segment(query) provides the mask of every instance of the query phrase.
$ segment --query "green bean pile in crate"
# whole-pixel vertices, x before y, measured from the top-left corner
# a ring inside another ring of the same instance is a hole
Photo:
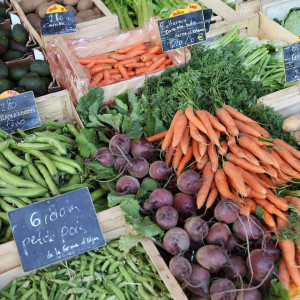
[[[70,124],[48,121],[48,124],[25,132],[17,129],[17,134],[12,135],[0,130],[0,244],[10,241],[12,238],[12,233],[9,225],[7,213],[15,209],[68,192],[84,187],[89,187],[94,205],[97,213],[107,208],[107,201],[103,198],[108,193],[108,189],[104,184],[103,188],[90,176],[88,167],[79,153],[76,137],[80,135],[80,130],[85,130]]]
[[[44,269],[32,272],[28,277],[24,276],[14,280],[0,292],[0,300],[14,299],[27,300],[37,300],[41,299],[46,300],[62,300],[66,299],[71,300],[91,299],[104,300],[123,300],[148,299],[163,300],[172,299],[150,259],[142,246],[138,244],[127,253],[119,250],[120,240],[114,240],[104,247],[77,256],[70,260],[66,263],[62,262]]]

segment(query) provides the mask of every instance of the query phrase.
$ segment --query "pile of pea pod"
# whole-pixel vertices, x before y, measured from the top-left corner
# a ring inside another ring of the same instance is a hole
[[[41,299],[46,300],[81,300],[85,299],[110,300],[125,300],[148,299],[163,300],[172,299],[150,259],[141,245],[138,245],[125,255],[119,249],[119,240],[114,240],[104,247],[80,255],[66,262],[51,266],[47,268],[32,272],[28,277],[24,276],[14,280],[0,292],[0,300],[37,300]]]
[[[46,125],[24,132],[18,129],[16,134],[8,134],[4,131],[0,130],[0,244],[8,242],[12,239],[12,233],[9,225],[7,213],[15,209],[68,192],[84,187],[89,188],[94,205],[97,212],[107,209],[107,202],[105,197],[108,192],[108,188],[102,187],[89,176],[89,171],[82,158],[79,154],[76,137],[81,129],[71,124],[49,121]]]

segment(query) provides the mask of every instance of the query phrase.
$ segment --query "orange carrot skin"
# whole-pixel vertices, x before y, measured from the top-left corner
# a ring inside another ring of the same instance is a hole
[[[275,205],[274,205],[267,200],[262,199],[258,199],[256,198],[254,199],[256,203],[265,209],[268,213],[273,214],[280,218],[287,220],[287,219],[284,213],[280,210],[275,207]]]
[[[141,46],[145,44],[142,40],[141,42],[139,42],[133,45],[118,49],[117,51],[116,49],[116,53],[123,54],[125,54],[137,47]]]
[[[227,135],[228,135],[228,132],[227,132],[225,127],[219,122],[217,118],[210,114],[209,112],[205,111],[209,120],[211,124],[214,129]]]
[[[243,148],[238,145],[237,146],[238,148],[242,150],[245,155],[245,159],[251,163],[252,164],[258,166],[260,166],[259,162],[253,154],[248,150]]]
[[[290,280],[290,274],[288,270],[284,259],[282,258],[279,264],[279,277],[281,281],[282,282],[285,289],[289,290]]]
[[[121,74],[124,79],[129,79],[130,77],[126,69],[123,65],[120,64],[119,63],[118,68]]]
[[[125,64],[126,69],[127,68],[131,67],[136,68],[140,68],[145,67],[145,63],[137,62],[135,63],[133,63]]]
[[[289,203],[295,205],[295,206],[297,209],[300,215],[300,198],[293,196],[286,196],[284,197],[288,202]]]
[[[236,196],[232,193],[231,192],[229,188],[228,183],[227,177],[223,169],[218,169],[215,174],[214,180],[215,178],[215,184],[219,192],[223,197],[228,198],[234,200],[236,199]]]
[[[148,72],[149,67],[148,69],[148,67],[144,67],[136,69],[135,74],[137,75],[141,75],[147,72]]]
[[[168,57],[167,53],[162,53],[164,54],[155,55],[152,59],[153,63],[154,62],[158,61],[161,57],[165,57],[167,59]]]
[[[190,146],[186,155],[184,155],[184,156],[181,160],[179,164],[176,172],[177,176],[178,176],[183,172],[185,167],[192,158],[193,157],[193,153],[192,146]]]
[[[244,121],[252,122],[253,120],[245,115],[241,113],[232,107],[233,106],[228,105],[224,105],[222,108],[226,110],[231,116],[234,120],[235,119],[245,122]]]
[[[107,80],[111,79],[110,72],[109,70],[105,70],[103,73],[104,75],[104,79]]]
[[[166,61],[166,58],[164,57],[162,57],[159,59],[150,66],[148,67],[148,71],[150,72],[155,70],[160,66]]]
[[[280,147],[280,146],[284,148],[288,151],[295,157],[300,160],[300,151],[299,151],[293,147],[283,141],[279,139],[273,139],[272,143],[278,147]]]
[[[162,143],[161,149],[166,151],[169,147],[171,145],[174,133],[174,127],[177,121],[182,114],[183,116],[183,110],[178,110],[174,116],[168,131],[165,137],[163,144]]]
[[[283,147],[280,147],[279,150],[275,150],[278,155],[287,163],[298,172],[300,172],[300,161],[296,158],[287,150]],[[273,142],[274,144],[274,141]]]
[[[252,189],[256,191],[256,192],[260,194],[265,195],[267,194],[267,189],[250,173],[241,168],[239,168],[240,171],[244,180],[251,188]]]
[[[265,173],[265,171],[262,167],[256,166],[252,164],[246,160],[238,157],[232,154],[233,153],[229,153],[226,155],[226,159],[236,165],[250,172],[257,173]]]
[[[283,211],[287,211],[289,208],[288,201],[286,199],[279,197],[274,194],[269,190],[267,190],[267,199],[271,202],[279,209]]]
[[[181,150],[180,146],[176,148],[174,158],[173,156],[172,165],[173,169],[175,170],[177,169],[183,155],[182,151]]]
[[[299,173],[295,170],[288,164],[284,161],[283,160],[275,151],[272,151],[272,156],[278,161],[280,169],[281,170],[287,174],[293,177],[293,178],[300,179],[300,173]]]
[[[91,70],[92,75],[95,75],[100,72],[104,72],[103,71],[112,69],[112,66],[110,65],[95,65]]]
[[[253,136],[256,137],[261,137],[261,135],[259,131],[258,131],[254,128],[246,124],[241,121],[234,119],[235,124],[239,131],[242,132],[248,133],[248,134]]]
[[[96,62],[97,61],[93,61],[86,65],[87,68],[90,69],[94,66],[95,66]]]
[[[245,132],[240,131],[242,132],[239,133],[239,137],[245,136],[246,137],[252,140],[261,147],[266,146],[271,146],[271,143],[266,141],[262,141],[260,140],[256,137]]]
[[[90,87],[92,87],[96,86],[100,83],[104,76],[105,75],[101,72],[102,73],[99,73],[94,77],[92,82],[91,83]]]
[[[148,61],[146,62],[145,63],[145,67],[148,67],[152,65],[154,63],[152,61]]]
[[[196,140],[192,139],[193,154],[195,159],[197,163],[200,163],[202,158],[199,151],[199,144]]]
[[[159,54],[162,53],[162,49],[160,45],[158,45],[153,47],[149,49],[148,49],[147,53],[155,54]]]
[[[112,84],[116,81],[112,79],[108,80],[105,80],[101,81],[99,85],[102,87],[108,85]]]
[[[126,59],[130,57],[126,57],[126,55],[120,54],[112,53],[110,54],[109,55],[110,58],[115,60],[117,61],[121,61]]]
[[[210,160],[212,164],[212,168],[213,172],[216,172],[218,168],[218,158],[216,148],[214,144],[212,142],[209,146],[208,144],[207,151],[208,149],[208,155]]]
[[[204,204],[211,188],[212,183],[214,179],[214,173],[212,170],[212,165],[210,161],[209,161],[204,168],[202,176],[203,181],[204,180],[197,195],[197,208],[200,209]]]
[[[193,110],[192,106],[189,105],[185,110],[185,114],[186,116],[189,120],[191,122],[201,131],[207,135],[207,131],[206,129],[202,123],[195,115],[193,111]]]
[[[206,154],[208,145],[207,140],[207,139],[206,135],[205,135],[200,132],[201,133],[199,133],[202,138],[203,142],[200,142],[199,145],[199,152],[201,157],[202,157]]]
[[[148,50],[140,49],[134,49],[125,55],[125,59],[132,58],[138,56],[140,56],[148,52],[146,51]]]
[[[253,120],[252,122],[248,121],[247,122],[245,121],[246,124],[254,128],[261,133],[262,136],[266,138],[270,138],[270,134],[262,127],[259,124]]]
[[[147,53],[141,56],[141,60],[142,62],[146,62],[150,61],[152,62],[153,57],[157,56],[156,55],[151,53]]]
[[[239,132],[237,128],[233,119],[227,111],[223,109],[217,109],[216,111],[216,115],[217,117],[224,126],[225,126],[228,133],[233,136],[238,136]]]
[[[208,196],[205,204],[206,206],[206,210],[210,208],[214,203],[218,195],[218,191],[216,187],[214,182],[213,181],[210,192]]]
[[[166,154],[165,160],[165,164],[166,162],[167,166],[170,166],[171,163],[174,155],[175,153],[175,147],[174,149],[171,145]]]
[[[228,151],[228,145],[226,141],[221,141],[220,144],[221,148],[218,149],[218,153],[222,156],[226,155],[226,154]]]
[[[206,153],[202,158],[200,163],[197,163],[197,168],[198,170],[202,170],[205,166],[209,159],[208,155]]]
[[[152,136],[147,138],[148,141],[152,143],[158,141],[162,140],[164,137],[165,139],[165,137],[167,133],[167,131],[163,131],[163,132],[158,133]]]
[[[185,114],[182,114],[178,119],[176,123],[175,122],[174,130],[174,134],[172,142],[172,146],[175,148],[180,144],[181,140],[188,122],[186,117]]]
[[[96,62],[96,64],[113,64],[117,63],[117,60],[113,59],[97,59]]]
[[[190,142],[190,136],[189,129],[187,126],[184,132],[183,136],[180,143],[183,154],[186,155],[188,151]]]

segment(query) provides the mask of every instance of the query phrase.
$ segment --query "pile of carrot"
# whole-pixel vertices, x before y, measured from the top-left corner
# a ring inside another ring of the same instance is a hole
[[[83,66],[90,79],[90,87],[102,86],[101,87],[119,82],[119,81],[126,80],[133,77],[162,70],[168,66],[173,65],[173,61],[169,58],[167,53],[163,53],[160,45],[158,45],[148,48],[144,42],[140,42],[133,45],[119,49],[113,52],[103,54],[91,57],[83,58],[78,59],[79,63]]]
[[[202,174],[202,184],[197,196],[197,208],[201,209],[205,204],[205,211],[212,206],[219,194],[222,198],[230,198],[238,203],[242,214],[249,215],[256,212],[257,205],[262,206],[264,213],[264,221],[271,230],[276,233],[279,227],[286,226],[289,204],[294,204],[300,212],[300,198],[290,196],[280,197],[276,195],[276,186],[292,181],[293,178],[300,179],[300,152],[280,139],[272,139],[267,131],[252,119],[239,112],[229,105],[226,105],[216,111],[216,117],[204,110],[195,110],[190,105],[184,110],[180,110],[176,113],[168,130],[148,138],[149,142],[162,141],[161,149],[166,151],[165,161],[168,166],[172,165],[178,176],[183,172],[186,167],[197,168]],[[280,240],[279,246],[284,254],[280,269],[280,275],[286,278],[284,282],[287,288],[291,279],[300,288],[300,263],[300,245],[296,245],[290,240]]]

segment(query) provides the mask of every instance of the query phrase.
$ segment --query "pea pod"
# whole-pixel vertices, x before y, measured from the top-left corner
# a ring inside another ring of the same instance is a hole
[[[29,173],[33,179],[37,184],[39,184],[44,187],[47,187],[47,184],[36,168],[33,163],[29,163],[28,168]]]
[[[114,295],[116,295],[119,300],[126,300],[124,293],[115,285],[114,285],[112,281],[108,280],[106,280],[106,286],[111,290]]]
[[[108,192],[106,190],[102,189],[98,189],[93,192],[91,194],[92,201],[94,202],[99,199],[106,195],[107,195]]]
[[[5,243],[11,240],[12,236],[13,236],[12,234],[12,230],[10,226],[9,226],[6,231],[5,235],[4,236],[0,241],[0,243]]]
[[[36,164],[37,167],[40,172],[44,178],[45,182],[46,182],[48,187],[50,190],[52,195],[55,196],[60,194],[60,193],[57,187],[55,182],[54,181],[46,168],[43,164]]]
[[[22,170],[22,166],[14,166],[14,167],[10,169],[10,172],[14,175],[19,176],[21,174]]]
[[[79,189],[84,187],[93,188],[93,186],[87,183],[83,183],[81,184],[76,184],[72,186],[65,186],[60,188],[59,191],[62,193],[64,193]]]
[[[76,175],[73,175],[67,184],[67,186],[71,186],[76,184],[80,184],[81,183],[80,176],[78,174],[74,174]]]
[[[22,174],[25,179],[25,180],[29,181],[33,181],[33,179],[30,174],[28,168],[29,167],[25,167],[23,168],[22,169]]]
[[[4,200],[8,203],[10,203],[14,205],[18,208],[22,208],[22,207],[26,206],[26,203],[25,203],[21,200],[13,197],[7,196],[2,199]]]
[[[10,288],[9,293],[11,296],[14,296],[16,292],[17,282],[18,281],[14,280],[13,281]]]
[[[46,143],[34,143],[34,141],[30,143],[31,142],[27,142],[17,143],[11,141],[10,144],[13,148],[18,149],[23,148],[21,149],[32,150],[49,150],[54,148],[54,146]],[[26,138],[27,141],[30,139]]]
[[[0,153],[0,166],[1,166],[8,170],[12,167],[11,166],[4,156],[2,155],[4,154]]]
[[[49,131],[45,131],[47,132],[40,132],[34,133],[38,136],[50,136],[54,138],[59,141],[64,142],[71,144],[75,144],[75,140],[65,135],[56,133]]]
[[[79,135],[79,131],[72,125],[71,124],[67,124],[67,128],[70,134],[71,134],[75,137]]]
[[[12,295],[6,291],[2,290],[1,292],[0,290],[0,295],[1,295],[7,298],[8,299],[15,300],[16,298]]]
[[[12,211],[16,208],[14,207],[8,203],[3,199],[0,198],[0,206],[3,211],[8,212]]]
[[[54,164],[59,171],[62,171],[68,174],[75,175],[78,173],[75,168],[70,165],[60,162],[57,161],[53,161]]]
[[[29,163],[15,155],[10,149],[4,149],[6,150],[2,151],[3,156],[6,158],[8,162],[15,166],[19,166],[17,165],[23,166],[27,166],[28,164]]]
[[[41,196],[43,196],[46,192],[47,194],[47,189],[42,187],[37,187],[35,188],[27,188],[29,189],[23,188],[16,188],[4,189],[0,188],[0,196],[4,196],[21,197],[26,196],[24,197],[35,198]]]
[[[8,148],[9,146],[9,141],[7,140],[3,140],[5,141],[1,141],[0,144],[0,152],[2,152]]]
[[[0,218],[7,224],[9,224],[9,219],[7,213],[1,212],[0,213]]]
[[[50,126],[54,127],[55,129],[58,128],[60,129],[61,127],[61,129],[65,127],[65,124],[60,122],[53,121],[49,119],[47,119],[47,125]]]
[[[77,161],[67,158],[54,155],[50,154],[47,154],[48,157],[54,161],[66,164],[71,166],[78,170],[80,172],[84,171],[83,170],[82,166],[81,165],[77,163]]]

